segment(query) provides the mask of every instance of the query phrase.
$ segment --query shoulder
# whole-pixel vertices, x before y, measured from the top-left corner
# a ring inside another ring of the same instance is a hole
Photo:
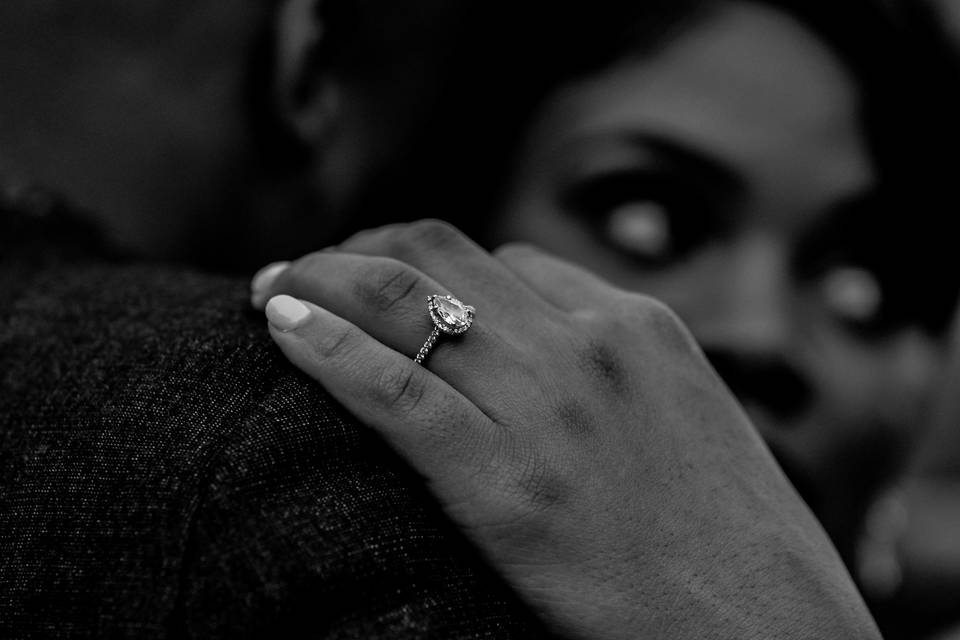
[[[57,602],[55,617],[97,635],[124,632],[146,637],[167,635],[172,619],[187,636],[325,628],[351,629],[356,635],[474,637],[484,629],[528,630],[517,606],[454,533],[419,487],[419,479],[316,386],[289,366],[269,339],[262,316],[249,309],[246,280],[200,273],[186,268],[111,261],[81,253],[46,253],[42,250],[7,254],[0,266],[0,394],[0,587],[9,597],[0,606],[0,635],[40,628],[31,611],[51,617],[51,609],[28,604],[38,598]]]
[[[112,633],[111,620],[134,624],[134,635],[152,635],[177,602],[181,565],[198,502],[222,453],[281,381],[293,378],[267,342],[261,323],[245,315],[243,282],[162,266],[111,262],[66,249],[27,241],[7,253],[0,264],[0,455],[0,573],[3,590],[28,613],[27,603],[41,595],[59,603],[63,620],[95,633]],[[0,618],[10,624],[21,622],[29,629],[29,622],[7,610]],[[114,611],[103,617],[105,597]]]

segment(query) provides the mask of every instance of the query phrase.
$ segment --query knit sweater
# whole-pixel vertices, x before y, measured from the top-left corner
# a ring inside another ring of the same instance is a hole
[[[543,633],[516,598],[449,523],[424,488],[423,481],[373,434],[342,410],[318,385],[293,369],[269,340],[263,317],[248,308],[246,280],[205,275],[187,269],[104,258],[76,228],[0,212],[0,637],[178,637],[467,638],[533,637]]]

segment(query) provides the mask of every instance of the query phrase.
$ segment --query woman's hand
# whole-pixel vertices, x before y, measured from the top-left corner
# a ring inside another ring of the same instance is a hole
[[[878,633],[827,538],[777,467],[747,419],[675,315],[654,300],[616,289],[582,270],[527,247],[507,246],[491,256],[446,224],[429,221],[363,232],[337,247],[262,272],[254,282],[255,305],[281,292],[266,305],[271,334],[288,359],[323,385],[358,418],[379,432],[426,477],[451,518],[485,551],[490,561],[551,626],[569,636],[589,638],[875,638]],[[433,328],[425,300],[431,294],[450,294],[477,309],[473,327],[460,337],[442,337],[422,367],[412,360]]]

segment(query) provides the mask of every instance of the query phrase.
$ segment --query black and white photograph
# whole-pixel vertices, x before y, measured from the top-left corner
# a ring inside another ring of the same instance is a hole
[[[436,640],[960,640],[960,2],[954,0],[186,0],[0,0],[0,638]]]

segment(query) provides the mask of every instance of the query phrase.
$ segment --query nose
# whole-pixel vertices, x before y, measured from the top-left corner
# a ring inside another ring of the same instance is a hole
[[[692,327],[713,366],[742,403],[757,405],[783,424],[805,412],[813,402],[813,388],[799,355],[803,337],[803,319],[799,314],[799,297],[791,270],[787,251],[770,238],[749,238],[728,249],[712,278],[713,289],[709,296],[711,303]]]

